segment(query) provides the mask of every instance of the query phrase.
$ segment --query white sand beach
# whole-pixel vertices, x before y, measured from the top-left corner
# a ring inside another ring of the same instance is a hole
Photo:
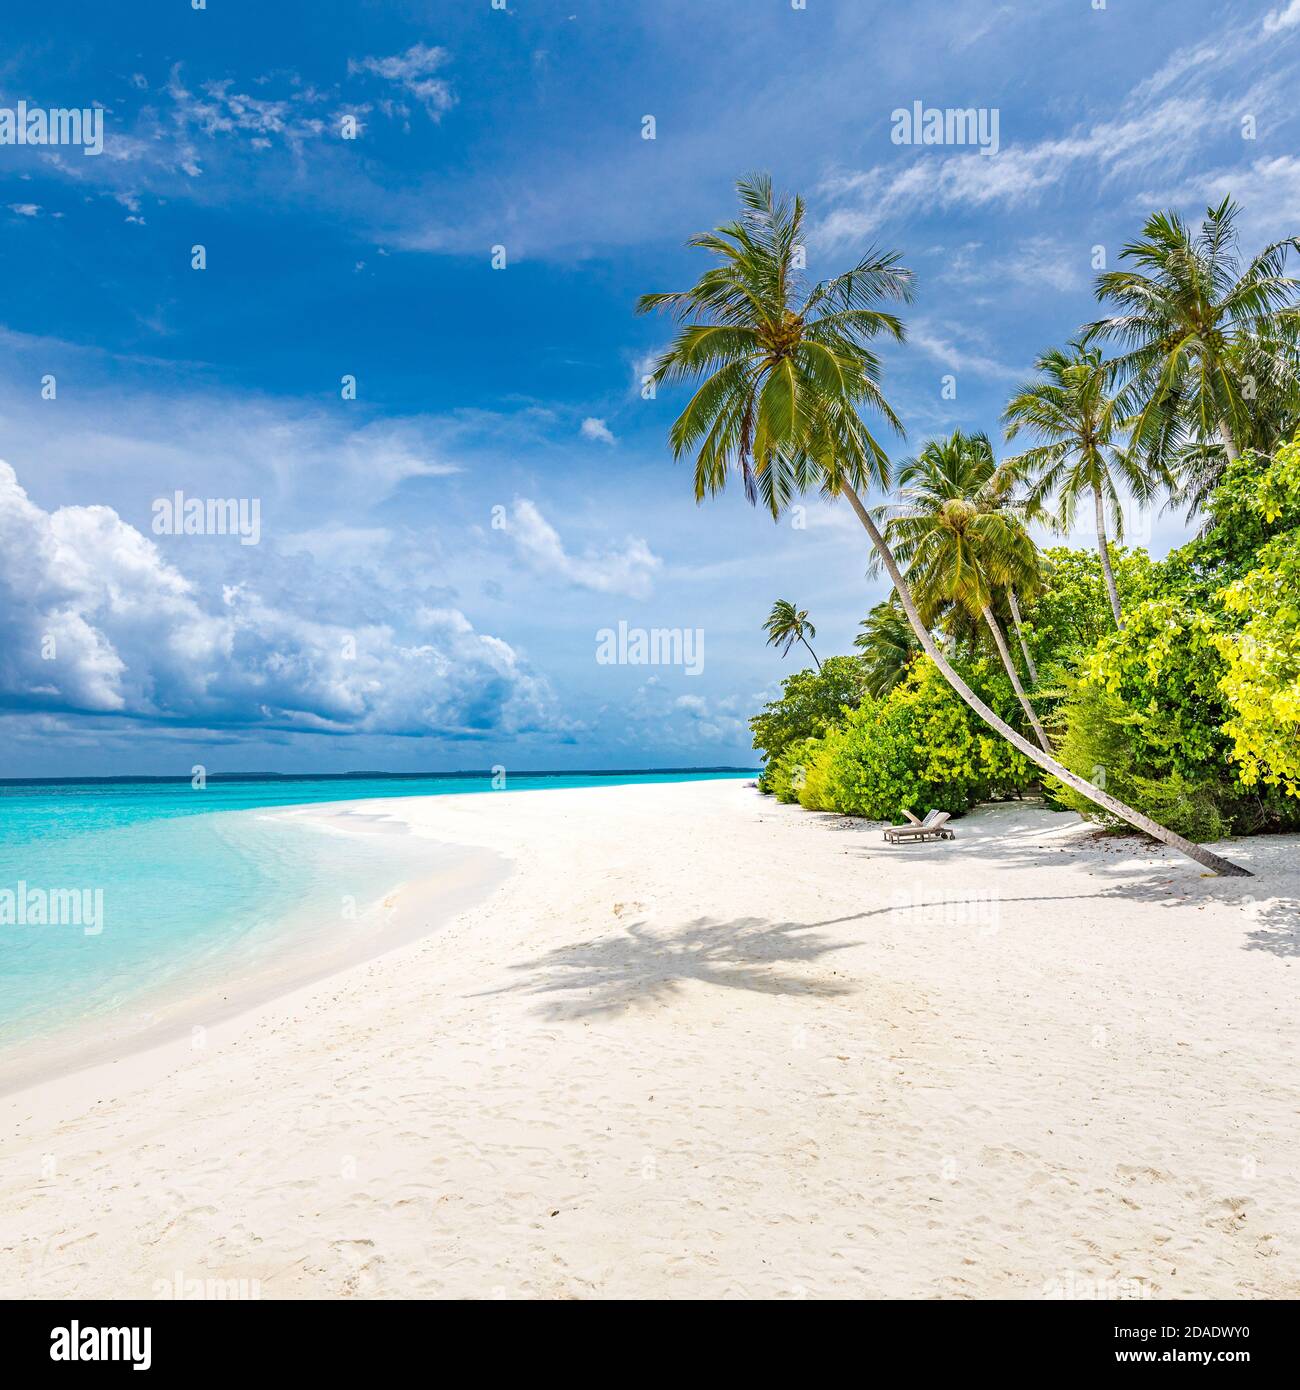
[[[439,842],[490,847],[512,862],[505,882],[433,934],[213,1027],[202,1050],[178,1043],[12,1095],[0,1103],[0,1295],[146,1298],[179,1280],[239,1280],[261,1296],[678,1297],[1294,1297],[1300,1294],[1300,1012],[1300,847],[1296,836],[1237,841],[1230,852],[1258,876],[1225,881],[1135,839],[1100,840],[1074,816],[1008,803],[960,820],[955,842],[886,847],[876,826],[776,805],[739,780],[366,802],[366,807]]]

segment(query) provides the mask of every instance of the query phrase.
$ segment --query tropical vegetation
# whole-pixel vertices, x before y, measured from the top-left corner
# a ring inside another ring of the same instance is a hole
[[[1201,844],[1233,832],[1300,824],[1296,615],[1300,444],[1286,443],[1300,421],[1300,286],[1284,272],[1294,240],[1276,243],[1243,264],[1236,249],[1234,206],[1225,199],[1194,232],[1172,214],[1157,214],[1123,253],[1126,268],[1099,277],[1097,296],[1115,311],[1037,360],[1037,376],[1014,395],[1003,419],[1010,439],[1027,432],[1032,446],[998,463],[991,440],[975,431],[928,442],[895,469],[869,417],[900,438],[904,427],[885,396],[877,340],[903,342],[913,279],[898,253],[872,247],[845,273],[809,285],[803,273],[804,207],[759,176],[740,181],[741,217],[690,240],[712,263],[689,290],[643,296],[638,308],[672,312],[679,328],[653,371],[657,382],[695,385],[669,436],[675,455],[694,458],[696,500],[721,492],[732,475],[776,517],[809,490],[849,502],[893,591],[864,621],[853,656],[831,658],[783,682],[782,694],[751,721],[765,789],[814,809],[887,818],[920,806],[960,811],[984,798],[1022,794],[1031,786],[1105,824],[1136,827],[1223,875],[1246,872]],[[1117,545],[1125,508],[1180,503],[1204,515],[1203,534],[1159,563]],[[1035,527],[1069,531],[1081,499],[1092,502],[1097,554],[1036,545]],[[807,633],[807,614],[778,603],[765,628],[786,652]],[[1108,361],[1099,344],[1122,345]]]

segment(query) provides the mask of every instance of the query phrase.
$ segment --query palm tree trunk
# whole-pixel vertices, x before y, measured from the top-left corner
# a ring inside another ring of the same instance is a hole
[[[953,670],[921,620],[909,588],[888,546],[852,487],[844,482],[840,487],[867,533],[893,583],[919,643],[959,697],[990,726],[1034,763],[1098,806],[1216,873],[1226,876],[1251,876],[1250,872],[1169,830],[1078,776],[1017,732],[997,716]]]
[[[1099,484],[1094,484],[1093,489],[1095,505],[1097,533],[1097,545],[1116,628],[1123,631],[1124,625],[1122,618],[1120,603],[1110,558],[1106,529],[1104,501],[1102,492]]]
[[[1218,427],[1219,436],[1230,463],[1235,463],[1240,455],[1228,424],[1226,420],[1220,419]]]
[[[819,674],[822,668],[821,664],[807,640],[800,635],[800,640],[810,653],[817,667]]]
[[[1013,587],[1009,587],[1007,593],[1014,627],[1023,656],[1026,664],[1026,668],[1032,684],[1036,685],[1039,679],[1037,670],[1026,641],[1022,627],[1022,621],[1017,596]]]
[[[1049,754],[1053,751],[1036,713],[1026,695],[1014,666],[1001,626],[990,606],[986,604],[982,610],[982,615],[993,636],[1002,663],[1011,681],[1014,692],[1043,750]]]

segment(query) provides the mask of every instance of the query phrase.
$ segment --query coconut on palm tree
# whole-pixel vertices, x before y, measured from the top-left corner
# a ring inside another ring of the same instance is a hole
[[[1045,516],[1058,531],[1068,532],[1074,523],[1080,499],[1087,497],[1093,504],[1097,546],[1116,627],[1123,628],[1122,612],[1108,544],[1108,511],[1117,540],[1123,537],[1122,491],[1144,505],[1150,501],[1159,482],[1173,481],[1161,470],[1155,478],[1129,451],[1116,399],[1106,391],[1107,369],[1100,352],[1073,341],[1065,349],[1053,349],[1040,356],[1035,365],[1039,376],[1021,388],[1003,411],[1008,441],[1026,430],[1042,442],[1007,462],[1008,470],[1029,484],[1028,504],[1034,515]],[[1050,513],[1045,509],[1049,499],[1056,504]]]
[[[1194,232],[1175,212],[1158,212],[1148,219],[1139,238],[1123,248],[1120,258],[1133,266],[1101,274],[1096,285],[1097,297],[1119,311],[1088,326],[1085,340],[1113,340],[1123,348],[1109,368],[1121,386],[1120,411],[1133,418],[1133,441],[1149,456],[1168,465],[1189,440],[1203,449],[1216,440],[1226,461],[1233,461],[1251,439],[1261,384],[1272,411],[1283,401],[1296,402],[1300,389],[1296,349],[1300,331],[1299,281],[1285,274],[1288,251],[1300,249],[1300,239],[1292,237],[1271,244],[1243,265],[1237,243],[1238,207],[1226,196],[1219,205],[1208,209],[1199,229]]]
[[[930,441],[917,455],[902,462],[898,474],[898,501],[885,509],[891,514],[883,534],[896,559],[904,565],[922,620],[931,625],[943,605],[950,603],[983,620],[1028,723],[1044,751],[1052,751],[1047,736],[1022,685],[994,607],[997,591],[1038,585],[1038,555],[1026,528],[1006,503],[1005,485],[986,435],[956,432],[947,440]]]
[[[911,299],[912,279],[895,254],[872,250],[845,274],[807,286],[800,269],[804,213],[802,200],[777,198],[766,175],[739,182],[742,217],[690,242],[714,256],[714,264],[686,291],[642,296],[639,311],[661,308],[674,312],[683,324],[654,369],[657,381],[699,381],[693,395],[669,432],[675,456],[694,453],[696,500],[720,491],[737,471],[751,499],[763,496],[775,518],[793,497],[816,485],[827,498],[844,497],[865,529],[890,578],[919,643],[961,699],[1031,761],[1107,811],[1221,874],[1248,872],[1154,822],[1077,775],[1003,721],[955,672],[923,622],[901,569],[858,493],[874,484],[889,489],[889,458],[859,413],[869,408],[900,434],[901,426],[880,387],[880,362],[871,345],[880,335],[902,341],[903,323],[883,305]]]
[[[793,604],[784,600],[776,600],[771,612],[763,627],[768,634],[767,644],[778,647],[782,656],[787,656],[797,641],[809,651],[820,673],[821,664],[808,640],[816,637],[816,628],[810,621],[807,610],[796,610]]]

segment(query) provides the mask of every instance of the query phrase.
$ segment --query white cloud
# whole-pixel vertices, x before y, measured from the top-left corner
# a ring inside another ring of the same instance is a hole
[[[1022,374],[1019,370],[999,360],[978,346],[964,346],[956,340],[951,326],[940,328],[923,318],[914,321],[908,330],[908,342],[935,360],[955,371],[968,371],[975,375],[992,379],[1018,381]]]
[[[40,206],[32,203],[17,203],[9,205],[9,209],[13,212],[19,215],[29,217],[34,217],[38,216],[41,210]]]
[[[710,699],[693,693],[674,696],[657,681],[652,679],[643,683],[631,698],[619,704],[619,718],[625,730],[660,747],[690,750],[731,745],[742,749],[749,743],[749,737],[744,722],[734,714],[735,703],[732,698]]]
[[[1291,0],[1284,8],[1269,13],[1264,19],[1262,28],[1265,35],[1270,35],[1300,25],[1300,0]]]
[[[1045,190],[1058,184],[1080,165],[1097,166],[1103,179],[1139,174],[1152,168],[1181,168],[1190,156],[1198,132],[1218,128],[1236,103],[1216,103],[1198,98],[1178,98],[1061,136],[1025,144],[1005,144],[992,158],[971,152],[940,155],[922,146],[908,151],[885,166],[830,177],[818,191],[834,206],[814,231],[818,245],[836,247],[871,234],[885,222],[909,213],[1000,204],[1010,207],[1034,201]]]
[[[66,506],[47,512],[29,499],[9,464],[0,463],[0,705],[12,711],[114,715],[207,729],[245,728],[330,733],[438,734],[462,740],[538,728],[551,718],[549,691],[506,642],[476,630],[457,610],[429,609],[417,615],[418,632],[406,637],[386,623],[332,623],[267,601],[247,582],[220,585],[220,599],[207,602],[198,587],[162,555],[157,545],[105,506]]]
[[[604,419],[593,417],[588,417],[581,423],[580,432],[583,438],[593,441],[613,445],[617,442],[615,437],[608,427]]]
[[[520,557],[538,574],[560,578],[571,584],[598,592],[645,598],[651,592],[654,576],[662,566],[660,558],[653,554],[643,539],[629,537],[621,547],[602,551],[588,550],[579,556],[570,554],[558,533],[529,498],[516,498],[507,529]]]
[[[1051,237],[1035,236],[998,252],[979,242],[970,242],[954,248],[941,248],[947,262],[937,278],[945,282],[971,286],[1000,285],[1015,282],[1037,289],[1044,285],[1062,292],[1080,289],[1086,284],[1085,268],[1090,248],[1081,245],[1073,247]]]
[[[444,79],[433,75],[449,61],[447,49],[416,43],[401,54],[382,58],[369,57],[359,60],[349,60],[348,69],[351,74],[365,72],[378,76],[398,86],[422,104],[430,117],[436,121],[454,104],[455,98],[449,83]]]
[[[1257,249],[1250,241],[1270,242],[1292,234],[1300,218],[1300,156],[1280,155],[1275,157],[1258,159],[1251,164],[1205,171],[1175,187],[1144,192],[1140,197],[1149,205],[1191,207],[1196,214],[1230,194],[1242,208],[1241,232],[1247,240],[1243,250],[1250,253]]]
[[[449,457],[466,430],[451,417],[392,417],[355,423],[357,404],[328,408],[217,393],[172,397],[125,390],[90,390],[60,413],[59,429],[53,432],[23,393],[0,386],[0,413],[5,419],[10,456],[25,470],[26,460],[39,458],[43,472],[78,473],[83,459],[93,459],[120,505],[130,510],[130,495],[147,499],[182,486],[189,491],[264,497],[292,495],[294,528],[306,531],[325,517],[354,517],[359,503],[369,506],[383,501],[410,480],[447,477],[461,473],[462,465]],[[51,340],[0,331],[0,356],[39,352],[56,372],[63,363],[76,363],[83,377],[99,368],[97,354]],[[118,358],[111,365],[149,365],[154,359]]]

